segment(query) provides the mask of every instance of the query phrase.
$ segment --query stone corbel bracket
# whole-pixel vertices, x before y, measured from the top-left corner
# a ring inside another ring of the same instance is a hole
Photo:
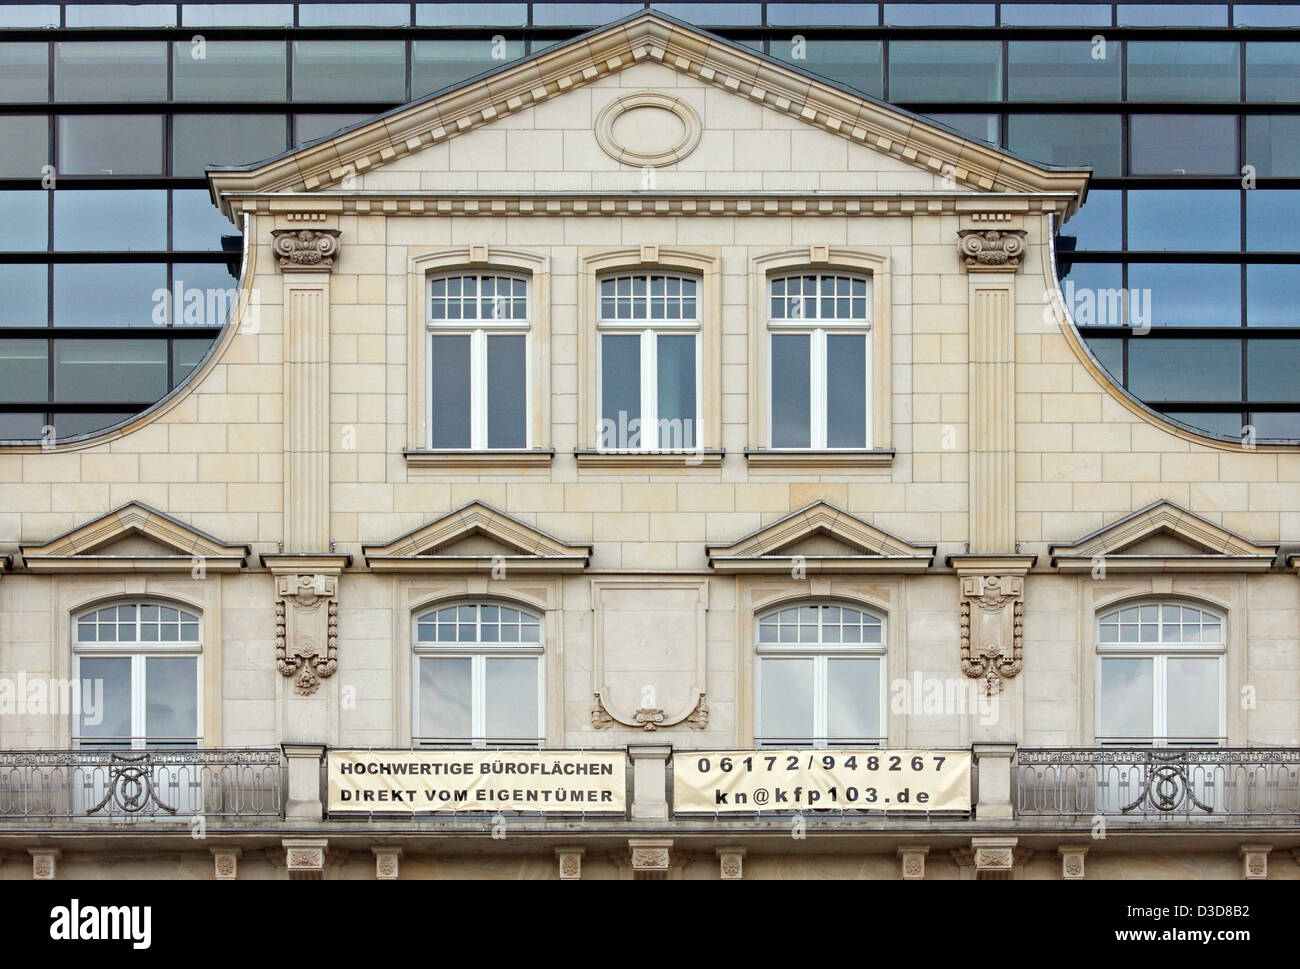
[[[275,617],[276,667],[283,676],[292,677],[296,694],[307,697],[316,693],[322,680],[331,676],[337,670],[338,628],[338,585],[340,571],[351,561],[349,556],[268,556],[276,584]]]
[[[964,264],[968,271],[1005,271],[1016,272],[1026,251],[1026,230],[1006,228],[959,229],[959,246]]]
[[[984,681],[986,697],[1003,691],[1003,679],[1016,677],[1023,665],[1024,575],[1035,561],[1034,557],[1008,556],[953,556],[949,561],[957,566],[961,589],[959,620],[960,634],[960,666],[966,676]]]
[[[272,248],[282,270],[331,272],[335,267],[340,248],[340,230],[333,228],[284,228],[270,230],[273,238]]]

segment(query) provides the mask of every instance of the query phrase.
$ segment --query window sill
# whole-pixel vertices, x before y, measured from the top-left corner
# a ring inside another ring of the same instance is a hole
[[[539,468],[550,467],[554,454],[554,449],[500,449],[496,450],[405,450],[403,454],[408,468],[491,470],[502,468]]]
[[[811,450],[799,449],[746,449],[745,454],[749,467],[757,469],[779,469],[802,468],[815,470],[828,469],[874,467],[886,468],[891,466],[896,452],[891,449],[869,450],[844,449]]]
[[[658,452],[606,451],[584,449],[573,451],[579,468],[597,468],[607,470],[635,469],[640,470],[675,469],[690,469],[694,468],[715,469],[720,468],[725,451],[721,449],[704,449],[697,451]]]

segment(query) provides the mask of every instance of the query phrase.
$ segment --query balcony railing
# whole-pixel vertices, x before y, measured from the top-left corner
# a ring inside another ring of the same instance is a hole
[[[198,816],[223,819],[279,817],[281,809],[281,754],[279,749],[188,749],[180,750],[146,749],[140,750],[0,751],[0,821],[115,823],[187,822]]]
[[[1040,749],[1022,748],[1017,751],[1014,772],[1016,815],[1021,818],[1050,817],[1081,820],[1103,815],[1108,821],[1223,823],[1300,823],[1300,749],[1248,748],[1177,749],[1163,748]]]

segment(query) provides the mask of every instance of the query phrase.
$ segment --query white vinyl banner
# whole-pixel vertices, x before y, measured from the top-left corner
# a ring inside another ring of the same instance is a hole
[[[674,809],[676,813],[707,813],[820,810],[872,810],[902,812],[967,811],[971,810],[971,755],[969,751],[863,749],[859,750],[775,749],[771,750],[678,753],[674,755]]]
[[[328,754],[328,808],[331,813],[389,813],[507,811],[586,813],[625,813],[625,752],[440,750],[331,750]]]

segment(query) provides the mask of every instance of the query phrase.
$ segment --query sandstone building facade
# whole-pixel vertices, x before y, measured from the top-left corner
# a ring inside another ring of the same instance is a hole
[[[0,664],[15,710],[0,720],[0,846],[4,877],[433,877],[1300,878],[1300,450],[1205,438],[1167,421],[1114,385],[1076,333],[1055,278],[1052,238],[1087,193],[1089,171],[1036,166],[657,14],[645,12],[254,167],[210,171],[213,198],[245,232],[240,308],[188,381],[130,424],[105,434],[0,450],[0,510],[19,537],[0,557]],[[627,809],[621,812],[332,812],[321,768],[328,751],[618,751]],[[674,754],[813,750],[952,752],[973,765],[966,806],[936,811],[682,812]],[[59,684],[93,682],[89,697],[59,706]]]

